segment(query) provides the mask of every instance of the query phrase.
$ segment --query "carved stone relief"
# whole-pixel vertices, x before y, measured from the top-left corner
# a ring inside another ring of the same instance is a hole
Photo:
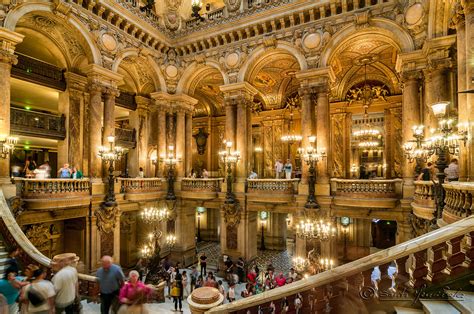
[[[235,226],[227,225],[226,228],[226,245],[227,249],[237,249],[238,242],[237,227]]]
[[[101,208],[95,211],[95,215],[97,219],[97,224],[98,230],[102,233],[112,233],[113,235],[113,231],[116,225],[116,218],[118,214],[119,210],[117,206],[110,206],[102,205]]]

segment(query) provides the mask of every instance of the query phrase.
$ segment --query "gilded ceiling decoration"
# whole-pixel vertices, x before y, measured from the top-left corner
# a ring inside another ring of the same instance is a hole
[[[223,106],[224,100],[219,88],[219,86],[224,85],[224,81],[221,74],[217,69],[209,67],[198,76],[191,85],[190,95],[195,98],[200,102],[195,107],[194,116],[207,116],[212,114],[217,116],[224,115],[225,111]]]
[[[148,64],[146,57],[140,56],[131,56],[122,60],[120,64],[119,72],[125,71],[133,80],[135,88],[134,88],[133,92],[141,93],[144,94],[148,92],[149,86],[155,87],[153,77],[153,73]],[[130,82],[125,82],[125,85],[130,86]],[[126,78],[123,79],[126,80]]]

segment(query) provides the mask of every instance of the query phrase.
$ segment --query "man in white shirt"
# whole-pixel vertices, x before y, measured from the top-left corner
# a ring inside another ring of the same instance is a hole
[[[74,262],[75,257],[64,257],[64,258],[60,257],[53,261],[52,267],[55,274],[52,279],[53,284],[56,292],[55,306],[57,314],[60,314],[64,312],[67,314],[74,314],[73,304],[78,294],[78,274],[76,268],[70,265]]]
[[[449,182],[454,181],[458,181],[459,179],[459,170],[458,161],[456,158],[452,158],[450,163],[449,165],[444,171],[446,175],[446,178]]]
[[[280,159],[277,159],[275,165],[276,179],[280,179],[280,175],[281,175],[283,168],[283,164]]]
[[[284,165],[285,177],[287,180],[291,179],[292,173],[292,167],[293,167],[291,163],[291,160],[289,159],[287,159],[287,163]]]
[[[256,173],[253,171],[251,171],[249,176],[248,179],[257,179],[258,177],[257,173]]]

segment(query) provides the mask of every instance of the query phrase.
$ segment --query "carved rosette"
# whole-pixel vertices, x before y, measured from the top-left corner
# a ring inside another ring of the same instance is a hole
[[[116,225],[116,219],[119,213],[119,209],[117,205],[109,206],[103,204],[100,209],[95,211],[95,215],[97,219],[97,226],[99,230],[101,233],[106,234],[113,233],[113,231]]]
[[[230,11],[231,13],[235,12],[239,10],[241,6],[241,0],[224,0],[225,4],[229,13]]]

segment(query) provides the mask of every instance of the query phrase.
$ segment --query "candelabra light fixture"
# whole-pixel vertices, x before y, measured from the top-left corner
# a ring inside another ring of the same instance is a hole
[[[336,229],[331,222],[321,219],[318,221],[312,221],[311,219],[307,219],[302,221],[296,225],[296,234],[298,237],[313,240],[327,241],[336,236]]]
[[[126,152],[126,150],[119,146],[115,146],[115,136],[108,136],[107,139],[109,146],[101,146],[99,149],[98,156],[107,164],[109,164],[108,173],[108,190],[106,198],[106,204],[115,204],[114,181],[114,163],[122,158]]]
[[[424,125],[416,125],[412,127],[413,133],[413,139],[404,144],[403,148],[405,153],[405,155],[409,162],[412,163],[415,161],[420,162],[427,162],[430,155],[429,151],[426,147],[427,145],[424,139]]]
[[[307,201],[304,207],[310,209],[315,209],[320,208],[316,201],[315,193],[316,175],[316,166],[319,161],[326,158],[326,153],[323,148],[319,153],[313,145],[316,141],[316,136],[310,136],[309,139],[310,145],[305,148],[299,148],[298,151],[305,163],[309,166],[308,195]]]
[[[147,224],[151,225],[153,230],[148,236],[148,241],[143,247],[141,251],[143,257],[149,258],[159,253],[161,249],[160,247],[159,240],[163,237],[163,232],[158,228],[158,224],[162,222],[170,220],[170,212],[165,204],[158,204],[157,206],[153,206],[144,208],[140,213],[140,219]],[[173,234],[168,234],[165,238],[165,244],[170,248],[174,246],[176,242],[176,236]]]
[[[303,276],[306,278],[310,275],[314,275],[331,269],[335,266],[334,260],[329,258],[322,258],[319,254],[315,253],[314,249],[308,252],[308,257],[297,256],[293,258],[292,263],[293,266],[298,273],[307,273]]]
[[[236,151],[232,151],[233,142],[225,140],[224,142],[225,148],[226,149],[219,152],[219,155],[225,165],[227,173],[226,183],[227,187],[225,203],[227,204],[231,204],[235,203],[235,199],[234,195],[232,191],[232,180],[233,182],[232,173],[232,166],[237,164],[240,159],[240,152]]]
[[[160,162],[161,162],[168,166],[168,172],[167,176],[168,186],[166,198],[168,200],[176,200],[176,196],[174,190],[174,173],[175,167],[178,162],[181,162],[181,156],[177,156],[173,145],[168,145],[166,154],[162,154],[160,157]]]
[[[18,141],[17,137],[8,136],[4,135],[0,135],[0,147],[1,145],[0,158],[3,159],[7,159],[13,152]]]

